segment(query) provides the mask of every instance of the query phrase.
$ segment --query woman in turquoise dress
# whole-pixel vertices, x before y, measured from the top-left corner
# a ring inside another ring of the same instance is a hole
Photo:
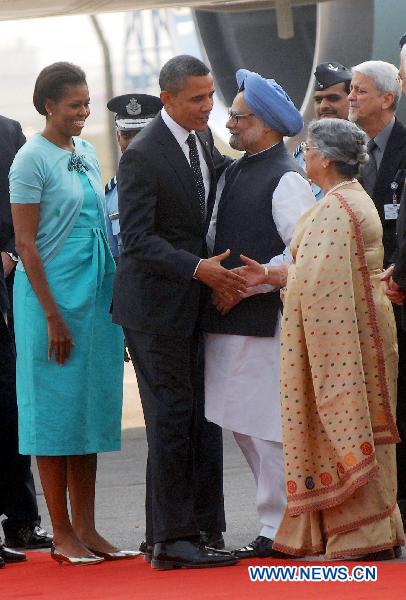
[[[54,533],[53,559],[74,564],[93,564],[102,560],[134,557],[135,553],[119,550],[98,534],[95,527],[94,508],[97,453],[120,450],[123,368],[123,334],[121,328],[112,323],[110,312],[115,265],[106,239],[103,198],[98,162],[92,145],[78,138],[89,114],[89,94],[84,71],[70,63],[56,63],[44,69],[37,78],[34,93],[34,107],[47,118],[43,132],[32,137],[16,156],[10,172],[10,193],[19,261],[14,287],[20,453],[36,456]],[[70,519],[67,506],[68,491],[71,509]]]

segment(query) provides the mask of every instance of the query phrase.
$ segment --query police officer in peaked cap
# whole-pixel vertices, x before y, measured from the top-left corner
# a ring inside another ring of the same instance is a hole
[[[162,107],[162,102],[158,97],[147,94],[126,94],[112,98],[107,104],[107,108],[111,111],[115,113],[116,134],[118,143],[122,152],[124,152],[135,135],[150,123]],[[109,242],[113,256],[117,260],[121,252],[121,240],[118,207],[118,201],[117,176],[115,176],[105,185],[105,192],[107,216],[107,230]]]

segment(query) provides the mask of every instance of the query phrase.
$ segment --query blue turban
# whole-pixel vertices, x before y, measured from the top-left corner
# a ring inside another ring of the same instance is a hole
[[[236,78],[239,90],[239,92],[244,91],[244,99],[246,104],[253,113],[269,127],[285,136],[293,137],[303,129],[303,119],[300,113],[296,108],[288,95],[279,84],[272,79],[266,79],[254,72],[249,71],[245,69],[239,69],[236,74]]]

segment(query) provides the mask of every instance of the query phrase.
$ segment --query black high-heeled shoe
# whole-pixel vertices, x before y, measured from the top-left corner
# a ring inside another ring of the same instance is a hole
[[[65,563],[74,566],[84,566],[98,564],[104,562],[104,558],[96,555],[91,556],[77,557],[70,557],[65,555],[61,553],[53,546],[51,549],[51,558],[56,561],[60,564]]]

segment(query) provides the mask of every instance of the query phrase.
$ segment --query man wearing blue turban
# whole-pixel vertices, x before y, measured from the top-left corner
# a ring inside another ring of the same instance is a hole
[[[315,200],[304,173],[284,146],[283,137],[296,135],[303,127],[302,117],[285,91],[273,79],[267,80],[256,73],[241,69],[236,75],[239,90],[233,102],[226,125],[231,134],[230,146],[246,153],[228,168],[215,222],[212,221],[211,232],[215,228],[214,255],[231,248],[231,254],[222,264],[229,269],[241,266],[240,254],[250,257],[264,265],[264,285],[250,289],[243,299],[230,301],[216,293],[207,308],[204,321],[206,335],[206,419],[232,431],[254,475],[257,486],[257,507],[261,524],[260,535],[251,543],[236,551],[237,557],[246,558],[280,555],[271,547],[286,505],[279,393],[279,328],[281,309],[279,290],[286,276],[286,264],[290,258],[289,247],[295,225],[303,213],[312,206]]]

